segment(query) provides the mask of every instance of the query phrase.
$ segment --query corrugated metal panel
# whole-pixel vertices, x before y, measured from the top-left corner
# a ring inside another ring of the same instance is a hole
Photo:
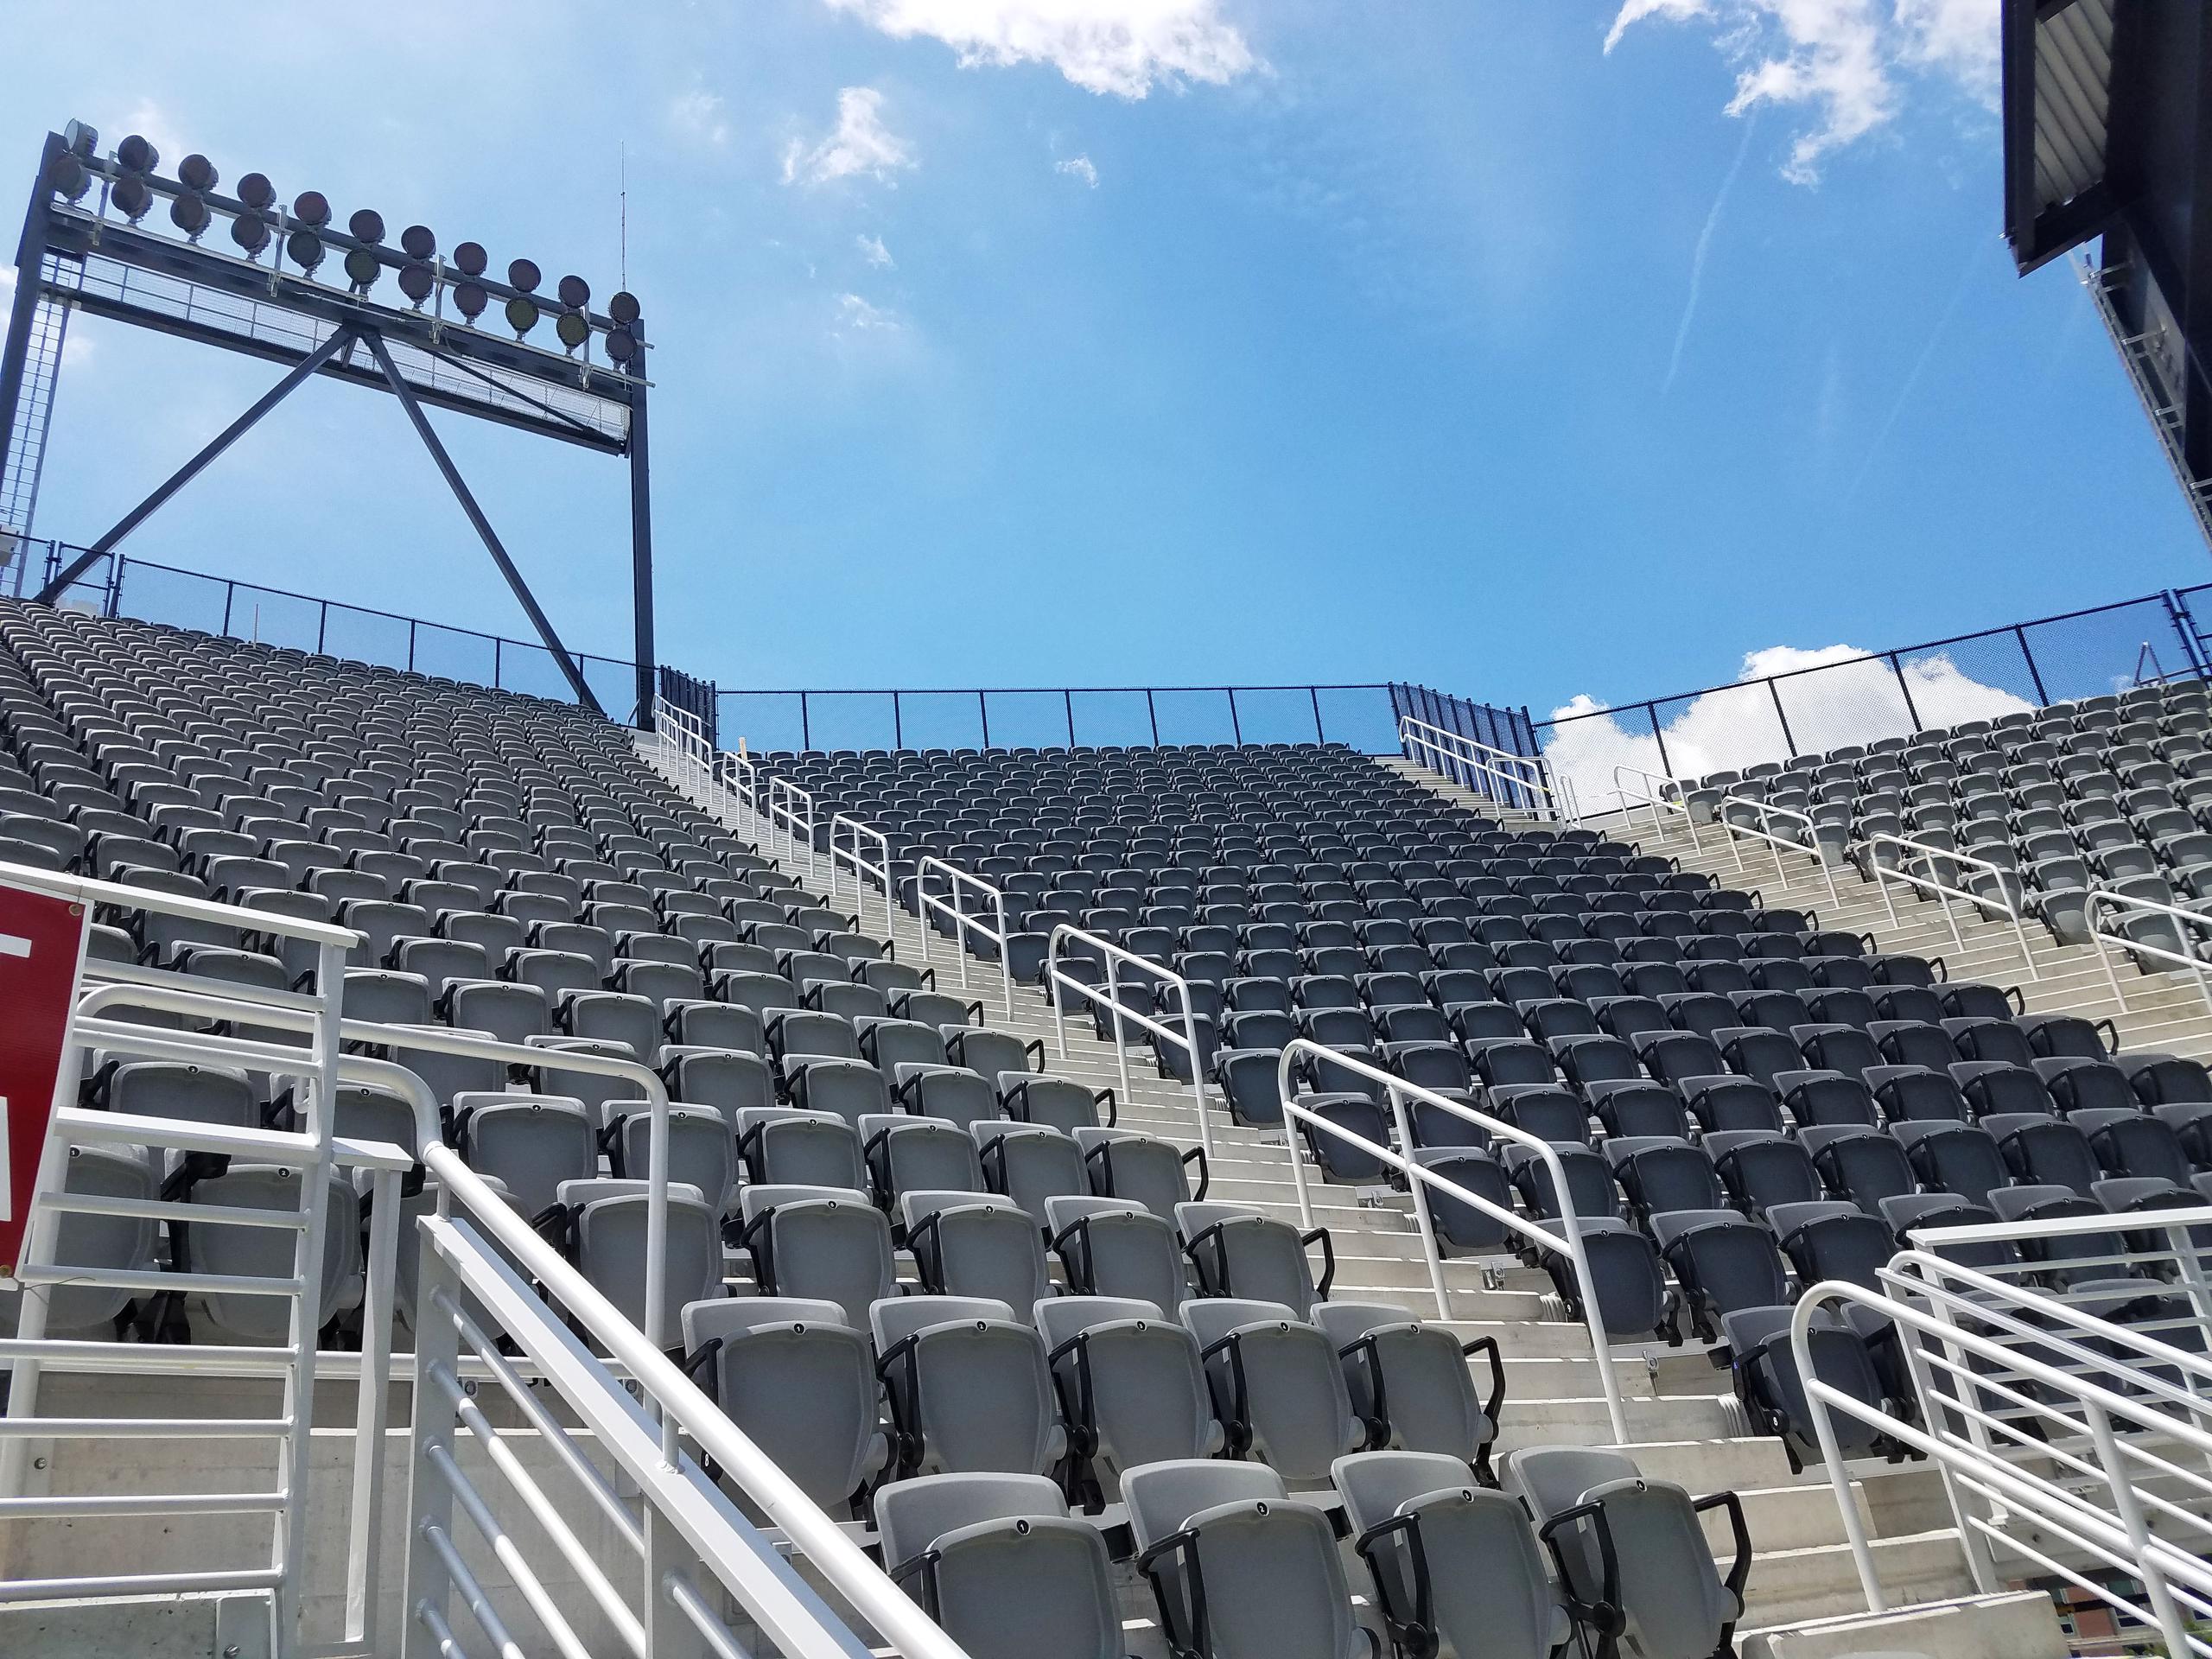
[[[2041,20],[2037,29],[2035,138],[2037,211],[2067,202],[2104,177],[2112,63],[2113,0],[2075,0],[2075,3]]]

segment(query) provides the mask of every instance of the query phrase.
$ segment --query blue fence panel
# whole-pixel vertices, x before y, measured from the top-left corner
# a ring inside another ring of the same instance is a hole
[[[734,750],[741,743],[752,753],[796,751],[804,747],[806,734],[800,694],[794,692],[724,691],[720,694],[722,747]]]
[[[1071,693],[1075,718],[1076,744],[1080,747],[1130,746],[1150,747],[1159,740],[1147,693],[1137,691],[1077,691]]]
[[[896,728],[892,694],[887,691],[824,691],[806,693],[811,749],[828,751],[889,749],[894,747]]]
[[[410,623],[405,619],[334,604],[328,606],[322,626],[325,651],[333,656],[375,665],[404,669],[408,658]]]
[[[1400,750],[1396,718],[1387,686],[1334,689],[1320,688],[1314,695],[1319,703],[1324,741],[1344,744],[1359,752],[1370,754],[1395,753]]]
[[[478,633],[420,623],[415,626],[414,671],[427,675],[486,685],[493,683],[495,669],[505,665],[495,662],[495,641],[490,637]],[[563,680],[563,690],[554,695],[568,696]]]
[[[986,692],[992,744],[999,747],[1059,748],[1068,746],[1073,694],[1058,690],[1002,691]]]
[[[985,743],[984,702],[977,693],[961,691],[912,691],[897,694],[897,743],[905,748],[981,748]],[[1001,741],[995,721],[990,740]]]
[[[1227,690],[1159,690],[1151,693],[1157,720],[1158,741],[1162,746],[1232,744],[1238,741],[1236,721]]]

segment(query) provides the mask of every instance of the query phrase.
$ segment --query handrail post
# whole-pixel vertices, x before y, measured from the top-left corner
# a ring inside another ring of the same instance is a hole
[[[1826,1395],[1828,1385],[1820,1380],[1812,1363],[1809,1344],[1809,1320],[1827,1285],[1812,1287],[1802,1294],[1792,1313],[1790,1330],[1793,1359],[1813,1417],[1816,1438],[1835,1499],[1869,1613],[1878,1614],[1887,1611],[1887,1604],[1834,1428]]]
[[[1419,1231],[1440,1320],[1451,1321],[1452,1313],[1440,1246],[1437,1240],[1425,1182],[1414,1179],[1408,1181]],[[1412,1160],[1416,1144],[1412,1134],[1402,1090],[1395,1084],[1389,1086],[1388,1094],[1399,1147]]]
[[[2115,1439],[2108,1416],[2098,1402],[2083,1399],[2083,1417],[2096,1449],[2096,1462],[2107,1475],[2116,1513],[2126,1530],[2141,1583],[2160,1625],[2169,1655],[2185,1656],[2192,1650],[2188,1620],[2177,1605],[2165,1576],[2155,1562],[2151,1535],[2136,1488],[2125,1472],[2129,1465]]]

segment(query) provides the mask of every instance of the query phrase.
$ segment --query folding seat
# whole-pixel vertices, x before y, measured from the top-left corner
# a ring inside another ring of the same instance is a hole
[[[1679,1090],[1688,1109],[1704,1135],[1731,1130],[1781,1131],[1783,1128],[1779,1100],[1772,1087],[1755,1078],[1725,1075],[1694,1077],[1685,1080]]]
[[[1077,1130],[1076,1140],[1084,1151],[1094,1195],[1134,1201],[1171,1224],[1179,1204],[1204,1198],[1210,1182],[1202,1149],[1185,1150],[1163,1140],[1133,1130],[1109,1128]],[[1194,1192],[1185,1172],[1194,1161],[1199,1167],[1198,1183]]]
[[[1527,1513],[1516,1498],[1471,1484],[1454,1460],[1422,1452],[1376,1451],[1340,1459],[1332,1470],[1359,1554],[1367,1564],[1386,1629],[1401,1654],[1424,1652],[1440,1637],[1454,1653],[1497,1655],[1501,1659],[1548,1659],[1569,1643],[1577,1612],[1594,1622],[1598,1610],[1566,1605],[1551,1582]]]
[[[834,1116],[786,1108],[752,1107],[736,1113],[737,1152],[751,1183],[860,1189],[866,1184],[865,1160],[855,1126]]]
[[[1312,1317],[1338,1351],[1353,1414],[1368,1424],[1370,1447],[1446,1455],[1487,1485],[1493,1481],[1489,1459],[1506,1391],[1503,1363],[1495,1338],[1482,1338],[1463,1344],[1441,1325],[1423,1323],[1392,1304],[1316,1304]],[[1488,1362],[1491,1389],[1486,1398],[1477,1394],[1469,1360],[1479,1351]]]
[[[1729,1069],[1718,1046],[1709,1038],[1686,1032],[1650,1033],[1637,1039],[1637,1055],[1655,1081],[1679,1084],[1690,1078],[1725,1075]]]
[[[925,990],[906,989],[891,993],[889,999],[889,1014],[894,1019],[935,1027],[958,1026],[972,1023],[981,1006],[946,994]]]
[[[1448,1043],[1453,1039],[1450,1020],[1441,1010],[1424,1004],[1417,1006],[1388,1006],[1374,1010],[1375,1024],[1386,1044],[1411,1042]]]
[[[1196,1340],[1184,1325],[1164,1318],[1158,1305],[1141,1299],[1090,1294],[1040,1300],[1035,1309],[1070,1429],[1081,1485],[1103,1503],[1120,1502],[1122,1477],[1127,1470],[1174,1459],[1216,1456],[1224,1446]]]
[[[1582,1605],[1613,1609],[1629,1648],[1644,1659],[1698,1659],[1731,1649],[1734,1624],[1742,1615],[1752,1551],[1740,1501],[1730,1491],[1694,1499],[1679,1486],[1643,1478],[1629,1455],[1611,1450],[1560,1446],[1517,1448],[1503,1459],[1506,1491],[1523,1503],[1540,1535],[1550,1538],[1567,1592]],[[1718,1569],[1700,1518],[1714,1509],[1727,1512],[1736,1548],[1725,1580]]]
[[[898,1216],[925,1294],[990,1298],[1014,1306],[1031,1306],[1052,1294],[1039,1216],[1024,1211],[1002,1195],[972,1192],[908,1189],[899,1194]]]
[[[2087,1198],[2094,1182],[2104,1173],[2083,1128],[2066,1120],[2031,1114],[1993,1114],[1981,1118],[1980,1127],[1994,1137],[2007,1166],[2017,1180],[2032,1185],[2058,1184]]]
[[[705,1001],[683,1001],[670,1005],[664,1013],[663,1033],[668,1043],[684,1047],[729,1050],[765,1057],[766,1051],[765,1029],[759,1013],[748,1007]]]
[[[1103,1105],[1106,1126],[1110,1126],[1116,1117],[1116,1106],[1111,1089],[1094,1092],[1072,1081],[1022,1071],[1001,1074],[996,1084],[1003,1114],[1015,1122],[1048,1125],[1071,1135],[1080,1128],[1099,1127]]]
[[[1999,1020],[2014,1019],[2023,1009],[2018,993],[1976,982],[1954,981],[1942,985],[1938,990],[1947,1020],[1992,1019]]]
[[[1041,1070],[1044,1047],[1040,1039],[1027,1042],[1011,1034],[963,1025],[940,1027],[940,1035],[945,1039],[947,1064],[966,1067],[995,1081],[1002,1072]]]
[[[1976,1118],[1993,1113],[2016,1112],[2055,1113],[2056,1108],[2047,1085],[2031,1066],[2002,1061],[1955,1061],[1949,1070]]]
[[[1694,1336],[1709,1344],[1719,1339],[1722,1317],[1751,1308],[1789,1305],[1792,1299],[1785,1265],[1768,1228],[1732,1209],[1659,1212],[1651,1218],[1650,1230],[1681,1289],[1682,1307],[1689,1315]]]
[[[1955,1046],[1941,1026],[1910,1020],[1885,1019],[1876,1020],[1866,1028],[1886,1063],[1891,1066],[1910,1066],[1925,1070],[1945,1070],[1957,1057]]]
[[[285,1227],[193,1220],[172,1229],[170,1266],[176,1271],[225,1277],[289,1281],[296,1271],[297,1240]],[[346,1314],[361,1306],[365,1287],[359,1198],[351,1184],[333,1179],[324,1185],[327,1206],[319,1308],[326,1337]],[[184,1195],[187,1204],[215,1211],[252,1210],[297,1212],[302,1205],[302,1173],[289,1167],[234,1161],[223,1173],[198,1175]],[[194,1311],[217,1340],[264,1344],[285,1340],[291,1314],[284,1298],[253,1292],[212,1289],[200,1294]]]
[[[1945,1020],[1943,1028],[1951,1036],[1960,1058],[1964,1061],[1999,1062],[2023,1067],[2031,1066],[2037,1052],[2031,1046],[2025,1032],[2008,1016],[2003,1019],[1973,1018]]]
[[[1041,1225],[1046,1221],[1046,1201],[1053,1197],[1089,1198],[1089,1183],[1082,1153],[1071,1135],[1048,1125],[1016,1123],[1001,1120],[971,1123],[969,1131],[976,1142],[987,1183],[992,1191],[1004,1194]]]
[[[1473,1051],[1476,1046],[1500,1040],[1521,1040],[1525,1035],[1525,1027],[1517,1013],[1508,1006],[1491,1000],[1469,1003],[1447,1005],[1444,1010],[1454,1033]]]
[[[1936,1122],[1910,1122],[1891,1125],[1891,1133],[1905,1148],[1916,1174],[1930,1191],[1955,1195],[1976,1206],[1986,1207],[1990,1192],[2012,1184],[2011,1175],[1994,1137],[1980,1126]]]
[[[899,1108],[911,1114],[952,1122],[965,1131],[975,1124],[993,1122],[1000,1117],[999,1098],[994,1085],[966,1069],[928,1064],[900,1067],[893,1095]]]
[[[1665,1085],[1647,1082],[1599,1084],[1588,1090],[1596,1113],[1607,1135],[1614,1137],[1656,1137],[1688,1140],[1692,1131],[1681,1096]]]
[[[1597,1317],[1610,1339],[1630,1343],[1680,1342],[1675,1330],[1675,1296],[1667,1286],[1658,1251],[1651,1238],[1626,1220],[1604,1216],[1579,1217],[1577,1225],[1598,1302]],[[1568,1255],[1563,1250],[1544,1252],[1540,1265],[1548,1272],[1566,1317],[1580,1322],[1587,1317],[1581,1291]],[[1552,1231],[1560,1230],[1556,1221],[1546,1224]]]
[[[714,1109],[734,1124],[738,1112],[773,1105],[775,1082],[765,1062],[759,1056],[736,1050],[667,1045],[660,1052],[660,1071],[672,1098]]]
[[[1720,1320],[1740,1405],[1748,1421],[1781,1438],[1794,1475],[1821,1460],[1818,1433],[1792,1345],[1792,1310],[1785,1306],[1768,1306],[1728,1313]],[[1910,1409],[1910,1400],[1883,1378],[1868,1339],[1830,1307],[1815,1309],[1808,1324],[1808,1346],[1817,1380],[1879,1412],[1904,1416]],[[1827,1414],[1840,1454],[1848,1459],[1902,1450],[1896,1440],[1854,1414],[1831,1410]]]
[[[474,1172],[500,1182],[524,1215],[536,1217],[555,1205],[562,1184],[595,1177],[599,1166],[599,1128],[582,1102],[569,1096],[523,1096],[471,1091],[454,1097],[454,1130],[460,1154]]]
[[[1697,994],[1671,1001],[1669,1014],[1680,1028],[1700,1031],[1710,1036],[1719,1029],[1750,1027],[1786,1032],[1806,1019],[1806,1004],[1800,997],[1786,991],[1759,989],[1729,994],[1724,1000],[1712,994]]]
[[[1300,1319],[1288,1305],[1249,1298],[1203,1297],[1185,1301],[1180,1318],[1200,1347],[1217,1418],[1225,1431],[1230,1454],[1265,1463],[1284,1479],[1307,1487],[1324,1482],[1332,1459],[1363,1446],[1373,1427],[1355,1418],[1336,1344],[1321,1328]]]
[[[1823,1196],[1822,1184],[1809,1154],[1801,1142],[1768,1130],[1708,1132],[1702,1143],[1737,1206],[1756,1217],[1773,1205],[1815,1200]]]
[[[1840,1071],[1810,1070],[1778,1074],[1776,1084],[1794,1122],[1800,1126],[1855,1124],[1876,1128],[1881,1120],[1872,1092],[1862,1079]]]
[[[1622,1214],[1622,1200],[1606,1161],[1586,1147],[1555,1143],[1552,1148],[1565,1176],[1577,1216],[1587,1218],[1614,1217]],[[1511,1144],[1503,1149],[1503,1161],[1529,1215],[1541,1220],[1555,1219],[1563,1212],[1548,1168],[1531,1147]]]
[[[1302,1233],[1293,1225],[1241,1204],[1192,1201],[1176,1205],[1173,1219],[1202,1295],[1276,1302],[1298,1309],[1326,1299],[1335,1272],[1334,1246],[1326,1227]],[[1305,1252],[1315,1243],[1320,1245],[1325,1266],[1317,1282]]]
[[[1686,1141],[1669,1138],[1637,1136],[1610,1139],[1602,1150],[1638,1220],[1647,1224],[1651,1217],[1669,1211],[1714,1210],[1726,1205],[1728,1199],[1708,1157]]]
[[[1556,1075],[1549,1052],[1535,1042],[1507,1039],[1468,1045],[1477,1073],[1485,1089],[1529,1085],[1551,1085]]]
[[[1066,1452],[1066,1438],[1058,1416],[1046,1351],[1042,1338],[1005,1303],[984,1299],[926,1295],[880,1298],[870,1308],[870,1319],[893,1424],[899,1479],[941,1472],[1046,1474]]]
[[[2075,1112],[2068,1121],[2085,1133],[2101,1169],[2115,1176],[2163,1179],[2186,1188],[2193,1170],[2181,1135],[2163,1116],[2116,1109],[2100,1109]]]
[[[668,1114],[671,1177],[696,1189],[716,1217],[723,1215],[737,1187],[739,1170],[733,1123],[718,1110],[688,1103],[672,1103]],[[643,1180],[649,1176],[652,1109],[645,1102],[626,1102],[614,1109],[601,1138],[614,1178]]]
[[[819,1299],[839,1306],[848,1325],[866,1320],[872,1304],[896,1294],[890,1227],[887,1217],[857,1191],[798,1185],[761,1185],[745,1187],[739,1195],[742,1223],[736,1246],[752,1255],[755,1281],[763,1295]]]
[[[2158,1052],[2145,1052],[2117,1055],[2115,1059],[2127,1073],[2138,1099],[2148,1107],[2212,1101],[2212,1071],[2198,1061]]]
[[[1161,1307],[1176,1306],[1190,1294],[1184,1257],[1172,1225],[1139,1204],[1122,1199],[1056,1194],[1045,1199],[1044,1211],[1053,1251],[1062,1262],[1068,1288],[1073,1295],[1135,1298]]]

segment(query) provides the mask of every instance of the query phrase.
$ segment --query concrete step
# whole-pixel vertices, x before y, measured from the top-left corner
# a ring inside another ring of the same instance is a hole
[[[1736,1637],[1742,1659],[1845,1659],[1846,1656],[1873,1653],[1926,1655],[1930,1659],[2063,1659],[2069,1650],[2048,1593],[2023,1590],[1993,1596],[1971,1596],[1931,1602],[1878,1615],[1859,1611],[1796,1624],[1740,1625]]]

